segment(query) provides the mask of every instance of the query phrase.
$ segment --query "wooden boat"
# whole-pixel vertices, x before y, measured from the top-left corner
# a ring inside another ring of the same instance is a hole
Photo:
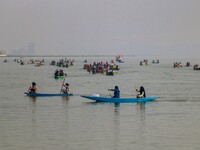
[[[104,97],[95,95],[91,96],[86,96],[82,95],[80,96],[88,99],[94,100],[98,102],[103,102],[118,103],[126,103],[141,102],[146,102],[154,100],[160,97],[153,96],[142,98],[131,97],[125,98],[120,98]]]
[[[58,96],[62,96],[60,97],[65,96],[71,96],[74,94],[63,94],[65,93],[59,94],[58,92],[58,94],[44,93],[35,93],[31,92],[33,93],[25,92],[23,93],[27,95],[27,96],[34,97],[45,97]]]

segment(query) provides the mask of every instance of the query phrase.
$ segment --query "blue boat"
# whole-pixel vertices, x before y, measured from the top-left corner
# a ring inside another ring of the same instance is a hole
[[[154,100],[160,97],[153,96],[142,98],[131,97],[125,98],[114,98],[110,97],[94,96],[86,96],[82,95],[80,96],[88,99],[94,100],[98,102],[103,102],[118,103],[127,103],[142,102],[146,102]]]
[[[26,96],[35,97],[45,97],[58,96],[64,97],[67,96],[71,96],[74,94],[63,94],[65,93],[61,94],[57,94],[43,93],[34,93],[24,92],[24,94],[28,95]]]

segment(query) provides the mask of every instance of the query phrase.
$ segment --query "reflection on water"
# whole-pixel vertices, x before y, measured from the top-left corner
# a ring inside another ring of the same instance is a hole
[[[25,150],[46,149],[50,150],[57,149],[93,149],[97,150],[108,149],[112,149],[119,150],[123,149],[158,150],[180,150],[187,149],[194,150],[199,149],[199,140],[200,134],[199,130],[200,118],[200,103],[199,91],[200,83],[199,72],[191,70],[193,68],[178,68],[174,69],[171,64],[163,65],[162,62],[158,65],[139,66],[136,58],[130,60],[120,65],[119,73],[111,77],[100,74],[93,75],[82,69],[82,58],[77,58],[75,65],[67,68],[68,75],[66,79],[70,84],[74,95],[70,97],[32,97],[24,96],[24,92],[27,87],[34,79],[38,84],[38,88],[41,92],[52,93],[59,91],[61,83],[55,80],[52,76],[56,68],[47,64],[40,68],[33,65],[21,65],[10,62],[5,64],[0,63],[0,67],[4,69],[0,73],[1,82],[0,91],[0,149],[16,149]],[[121,96],[126,97],[133,96],[134,85],[144,85],[148,96],[159,96],[160,98],[154,102],[144,103],[128,103],[123,104],[101,103],[90,101],[79,96],[95,93],[100,93],[100,95],[108,95],[107,88],[112,87],[116,85],[120,86]],[[107,61],[114,58],[103,58]]]
[[[120,107],[120,103],[114,103],[115,111],[116,112],[118,112]]]
[[[61,97],[63,101],[69,101],[70,97],[68,96],[64,97]]]
[[[120,128],[119,130],[120,124],[120,103],[114,103],[114,116],[113,121],[114,135],[114,150],[117,150],[119,146],[119,142]]]
[[[35,102],[36,102],[37,98],[38,97],[29,97],[30,101]],[[27,97],[28,97],[28,96],[27,95]]]
[[[139,138],[139,150],[145,150],[145,135],[144,135],[146,123],[145,125],[145,107],[146,103],[137,103],[137,113],[139,117],[138,123],[139,121],[139,127],[138,132],[139,130],[139,136],[138,134]]]

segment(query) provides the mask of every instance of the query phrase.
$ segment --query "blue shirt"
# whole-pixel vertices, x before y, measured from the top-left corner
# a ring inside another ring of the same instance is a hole
[[[118,89],[112,89],[110,90],[114,91],[114,95],[113,98],[120,98],[120,90]]]

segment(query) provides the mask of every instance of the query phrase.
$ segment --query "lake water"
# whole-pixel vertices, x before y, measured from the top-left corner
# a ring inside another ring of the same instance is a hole
[[[163,57],[159,58],[161,64],[151,64],[152,58],[147,57],[149,61],[149,65],[145,66],[139,66],[139,61],[145,59],[145,57],[124,57],[125,63],[118,64],[121,68],[117,74],[113,76],[108,76],[100,74],[93,75],[82,69],[84,60],[87,59],[89,63],[101,61],[111,61],[112,57],[83,57],[85,58],[77,57],[73,58],[75,61],[74,65],[67,68],[63,68],[64,72],[68,74],[66,80],[69,84],[74,96],[66,98],[60,97],[42,97],[32,98],[28,97],[23,94],[29,87],[33,81],[37,83],[38,91],[45,93],[59,93],[61,88],[62,79],[56,81],[53,77],[54,72],[58,67],[48,65],[53,60],[57,60],[60,58],[45,58],[45,65],[37,68],[33,65],[21,65],[12,61],[15,58],[7,57],[9,62],[5,63],[2,61],[6,58],[0,58],[0,149],[5,150],[97,150],[194,150],[200,149],[199,143],[200,139],[200,71],[194,71],[192,67],[173,68],[174,61],[180,61],[185,65],[188,60],[192,65],[200,63],[198,57],[167,58]],[[88,99],[84,99],[79,95],[86,95],[97,94],[110,96],[114,94],[106,89],[113,88],[116,84],[120,87],[121,97],[130,97],[136,95],[135,88],[139,88],[140,84],[144,86],[148,96],[159,96],[160,98],[154,101],[143,104],[133,103],[123,103],[118,105],[110,103],[96,103]]]

